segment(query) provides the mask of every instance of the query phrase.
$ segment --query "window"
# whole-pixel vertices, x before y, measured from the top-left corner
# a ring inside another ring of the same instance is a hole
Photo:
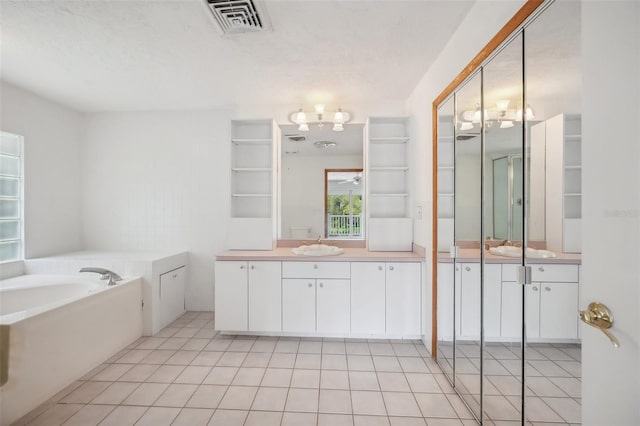
[[[4,132],[0,132],[0,262],[14,261],[23,259],[23,156],[23,140],[22,136]]]

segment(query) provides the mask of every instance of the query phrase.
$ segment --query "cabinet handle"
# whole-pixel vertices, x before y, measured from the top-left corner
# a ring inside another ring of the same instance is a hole
[[[394,267],[393,266],[389,266],[389,270],[392,271],[394,270]]]
[[[468,265],[466,268],[465,266],[465,271],[469,272],[471,269]]]
[[[256,268],[255,267],[254,265],[250,265],[252,266],[250,267],[252,270]]]
[[[458,271],[460,270],[459,267],[456,267],[455,270]]]
[[[383,267],[382,266],[378,266],[378,270],[381,271],[383,270]]]
[[[308,283],[308,287],[311,288],[312,287],[312,283]]]
[[[551,291],[551,288],[547,286],[545,287],[545,291]]]
[[[323,288],[323,283],[319,283],[320,288]]]
[[[537,286],[533,286],[535,287],[532,287],[532,290],[537,292],[538,291],[538,287]]]
[[[242,265],[241,264],[240,269],[244,269],[244,265]]]
[[[316,264],[314,264],[314,269],[318,269],[318,265]]]
[[[538,269],[540,272],[544,272],[544,268],[543,267],[539,267]]]

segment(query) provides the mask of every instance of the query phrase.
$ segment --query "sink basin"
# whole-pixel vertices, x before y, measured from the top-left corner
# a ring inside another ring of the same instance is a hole
[[[511,257],[520,257],[522,254],[522,247],[506,246],[500,246],[498,247],[492,247],[489,249],[489,253],[500,256]],[[547,250],[542,250],[530,248],[528,247],[526,250],[526,256],[530,258],[552,258],[556,257],[555,253],[551,251]]]
[[[330,256],[339,255],[343,253],[344,249],[334,246],[327,245],[323,244],[312,244],[310,245],[303,245],[292,249],[292,252],[297,255],[312,256]]]

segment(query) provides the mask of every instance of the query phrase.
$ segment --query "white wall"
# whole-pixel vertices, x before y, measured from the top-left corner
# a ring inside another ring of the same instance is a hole
[[[80,199],[81,165],[80,154],[82,117],[80,113],[7,83],[1,81],[0,130],[24,136],[25,196],[25,257],[30,258],[52,255],[81,249],[81,204]]]
[[[216,253],[225,249],[230,211],[230,112],[223,110],[206,111],[115,113],[100,113],[87,115],[82,175],[84,243],[86,248],[104,250],[185,250],[189,252],[189,266],[186,301],[188,310],[214,310],[214,263]]]
[[[426,280],[423,289],[425,312],[423,327],[425,331],[423,339],[429,346],[431,339],[431,288],[432,209],[432,102],[517,11],[523,4],[524,0],[500,1],[478,1],[473,6],[435,62],[425,74],[408,99],[406,107],[407,114],[412,118],[412,133],[415,149],[412,166],[414,190],[413,199],[415,204],[423,206],[423,219],[414,221],[414,242],[427,248],[427,267],[423,275]]]
[[[337,169],[363,168],[363,156],[308,156],[284,155],[282,163],[282,206],[281,210],[282,220],[282,238],[286,239],[291,238],[290,227],[311,227],[309,237],[316,237],[324,234],[324,170],[328,168]]]
[[[620,340],[620,348],[614,348],[600,331],[581,324],[583,343],[582,404],[584,425],[640,425],[640,291],[640,247],[640,151],[637,134],[629,133],[629,124],[636,125],[640,118],[640,4],[636,1],[618,1],[614,2],[582,2],[583,115],[582,120],[583,207],[581,298],[580,306],[584,309],[588,303],[598,299],[610,308],[614,318],[612,332]]]

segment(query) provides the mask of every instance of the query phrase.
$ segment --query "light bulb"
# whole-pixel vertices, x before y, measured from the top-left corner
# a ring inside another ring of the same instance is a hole
[[[507,120],[501,122],[500,127],[501,129],[506,128],[510,128],[514,126],[513,121]]]
[[[325,105],[323,104],[317,104],[314,106],[316,114],[324,114],[325,110]]]
[[[460,126],[460,130],[463,131],[469,130],[473,129],[473,123],[466,121],[464,122],[462,122]]]
[[[334,118],[334,123],[338,123],[340,124],[344,123],[344,115],[340,107],[336,113],[335,111]]]
[[[532,120],[536,117],[535,116],[533,109],[529,106],[531,105],[527,105],[526,112],[526,120]]]
[[[510,102],[509,100],[498,100],[496,103],[497,110],[501,112],[503,112],[507,110]]]
[[[301,124],[306,123],[306,115],[302,108],[297,112],[295,119],[296,124],[303,125]]]
[[[298,128],[299,131],[309,131],[309,127],[308,124],[304,123],[301,123]]]
[[[333,131],[343,131],[344,129],[343,125],[340,123],[335,123],[333,127]]]

